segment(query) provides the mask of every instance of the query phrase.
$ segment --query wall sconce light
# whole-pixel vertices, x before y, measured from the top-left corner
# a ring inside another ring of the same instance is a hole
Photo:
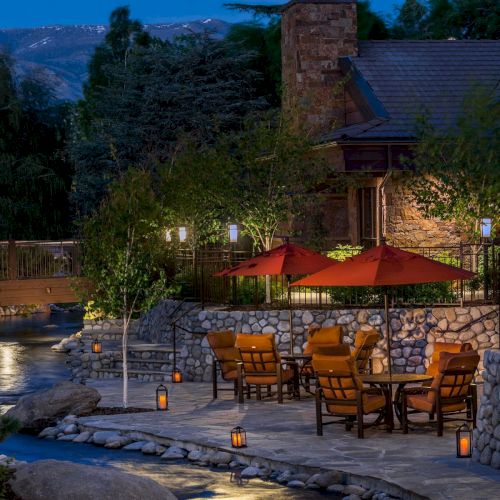
[[[187,238],[187,228],[185,227],[179,227],[179,241],[181,242],[185,242]]]
[[[482,218],[481,221],[481,237],[484,238],[489,238],[491,237],[492,225],[492,219],[490,218]]]
[[[182,374],[182,372],[178,369],[174,369],[172,372],[172,383],[181,383],[183,379]]]
[[[242,448],[247,447],[247,441],[246,432],[242,427],[238,426],[234,428],[233,428],[231,432],[231,444],[233,448]]]
[[[472,431],[466,423],[464,423],[457,429],[456,434],[456,438],[457,458],[470,458],[472,455]]]
[[[230,243],[236,243],[238,242],[239,232],[238,225],[236,224],[231,224],[230,223],[228,233],[229,231],[229,239]]]
[[[102,342],[96,338],[92,341],[91,348],[92,353],[102,353]]]
[[[156,402],[157,410],[160,411],[167,411],[168,409],[168,389],[162,384],[161,384],[157,387],[156,392]]]

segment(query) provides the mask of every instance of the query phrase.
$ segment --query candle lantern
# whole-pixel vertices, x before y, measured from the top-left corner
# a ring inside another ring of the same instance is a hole
[[[162,411],[167,411],[168,409],[168,389],[162,384],[157,387],[156,392],[156,402],[157,410]]]
[[[233,428],[231,432],[231,444],[233,448],[242,448],[247,447],[247,441],[246,432],[242,427],[238,426],[234,428]]]
[[[182,372],[178,369],[174,369],[172,373],[172,382],[175,383],[181,383],[182,381]]]
[[[472,455],[472,431],[467,424],[464,424],[459,427],[456,432],[456,440],[457,454],[457,458],[470,458]]]
[[[92,353],[102,353],[102,342],[98,339],[97,338],[93,340],[91,346]]]

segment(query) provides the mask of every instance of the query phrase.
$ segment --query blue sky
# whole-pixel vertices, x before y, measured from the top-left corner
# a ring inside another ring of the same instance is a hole
[[[131,7],[133,16],[146,23],[192,20],[211,17],[225,19],[229,21],[241,20],[241,14],[229,11],[222,6],[226,0],[85,0],[0,0],[0,28],[27,27],[56,24],[106,24],[111,10],[118,6],[127,4]],[[372,0],[372,5],[375,10],[386,13],[391,12],[394,4],[402,3],[402,0]],[[241,3],[276,4],[284,3],[284,0],[237,0]]]

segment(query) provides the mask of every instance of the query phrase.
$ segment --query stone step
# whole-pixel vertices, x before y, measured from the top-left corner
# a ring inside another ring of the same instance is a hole
[[[131,358],[129,356],[128,361],[129,363],[133,363],[154,364],[161,364],[159,365],[168,364],[172,364],[173,360],[168,359],[162,360],[151,359]]]
[[[128,378],[136,378],[140,381],[171,381],[171,373],[162,371],[154,370],[150,370],[128,369]],[[102,368],[93,370],[98,374],[98,378],[123,378],[123,369],[113,368]]]
[[[129,352],[162,352],[173,353],[174,351],[173,347],[169,345],[163,344],[134,344],[129,346]],[[180,352],[180,349],[176,349],[177,352]]]

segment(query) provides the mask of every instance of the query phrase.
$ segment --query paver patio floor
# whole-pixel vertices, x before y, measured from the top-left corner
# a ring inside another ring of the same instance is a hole
[[[238,405],[230,392],[221,392],[218,400],[211,400],[211,384],[187,383],[169,385],[169,411],[80,418],[83,424],[96,428],[135,431],[166,438],[229,449],[229,431],[238,424],[246,429],[249,445],[244,454],[293,464],[339,470],[362,476],[377,477],[429,498],[442,499],[478,499],[491,500],[500,499],[500,471],[462,459],[455,458],[455,423],[448,424],[443,437],[438,438],[433,427],[413,429],[407,436],[396,430],[390,435],[381,428],[366,429],[364,441],[357,439],[355,428],[349,433],[340,425],[326,426],[322,437],[316,436],[314,399],[310,397],[299,400],[286,400],[281,406],[274,400],[245,400],[245,404]],[[156,383],[140,383],[130,380],[129,405],[154,409]],[[102,394],[101,406],[119,406],[121,402],[121,379],[88,381]]]

